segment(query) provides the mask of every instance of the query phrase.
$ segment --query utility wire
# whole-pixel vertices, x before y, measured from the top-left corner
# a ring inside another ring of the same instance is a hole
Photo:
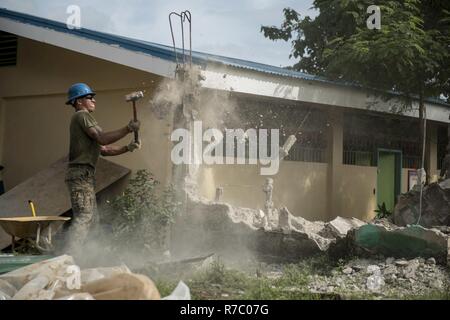
[[[421,165],[422,163],[421,171],[421,175],[419,178],[420,187],[419,208],[419,216],[416,225],[418,225],[420,221],[422,214],[423,195],[423,191],[422,174],[426,174],[424,170],[425,153],[426,143],[426,110],[424,107],[424,112],[423,117],[424,115],[423,124],[423,131],[422,150],[422,154]],[[426,177],[425,180],[426,182]]]

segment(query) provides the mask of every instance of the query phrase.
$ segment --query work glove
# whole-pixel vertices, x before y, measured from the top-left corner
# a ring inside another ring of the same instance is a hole
[[[127,147],[127,148],[129,152],[133,152],[134,150],[142,148],[141,147],[141,141],[135,142],[134,140],[128,144]]]
[[[139,130],[140,126],[140,122],[137,120],[138,121],[130,120],[129,124],[127,126],[128,131],[130,132],[134,132]]]

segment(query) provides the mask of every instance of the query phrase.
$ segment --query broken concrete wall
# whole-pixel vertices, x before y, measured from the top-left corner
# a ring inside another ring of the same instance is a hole
[[[206,254],[213,252],[220,254],[235,256],[241,254],[249,254],[263,258],[275,258],[281,260],[296,260],[327,251],[330,245],[340,237],[344,237],[350,229],[365,224],[357,219],[338,218],[328,223],[320,221],[311,222],[303,218],[292,215],[287,208],[275,209],[267,221],[263,219],[265,215],[258,210],[246,208],[234,207],[226,203],[212,202],[198,196],[197,185],[188,182],[186,186],[186,214],[178,219],[172,234],[172,253],[176,256],[190,256]]]
[[[327,249],[328,245],[332,240],[323,238],[317,234],[293,230],[288,233],[278,229],[269,230],[255,226],[252,220],[257,218],[259,214],[257,210],[245,208],[233,208],[229,204],[198,202],[190,202],[188,215],[179,219],[172,243],[172,250],[175,256],[183,255],[188,256],[205,254],[213,252],[227,256],[231,256],[249,252],[257,256],[271,256],[280,258],[296,259],[318,253]]]
[[[187,213],[178,225],[182,227],[177,235],[178,239],[175,243],[178,247],[175,251],[184,252],[186,256],[206,254],[213,252],[220,254],[235,256],[241,254],[246,255],[250,254],[263,258],[271,258],[295,261],[315,254],[327,252],[331,257],[340,258],[347,256],[382,255],[387,257],[406,258],[422,257],[427,258],[433,257],[440,263],[446,263],[448,252],[448,235],[436,229],[427,229],[421,226],[398,227],[386,220],[378,220],[368,224],[358,219],[338,217],[330,222],[316,221],[309,221],[301,217],[292,215],[287,208],[274,209],[268,219],[263,219],[266,215],[259,210],[235,207],[225,203],[212,202],[198,196],[196,189],[197,185],[188,183],[186,189],[186,203]],[[198,251],[187,253],[193,248]]]
[[[279,171],[274,178],[274,184],[273,199],[274,203],[286,206],[295,214],[310,220],[316,220],[328,221],[330,217],[327,212],[327,199],[323,199],[323,194],[326,189],[327,169],[327,163],[312,163],[297,161],[281,161]],[[244,164],[224,165],[203,165],[199,177],[199,185],[201,194],[210,200],[214,199],[216,187],[223,187],[223,201],[237,207],[262,208],[264,203],[264,195],[261,191],[261,187],[264,183],[265,177],[259,174],[261,168],[261,164],[253,165]]]

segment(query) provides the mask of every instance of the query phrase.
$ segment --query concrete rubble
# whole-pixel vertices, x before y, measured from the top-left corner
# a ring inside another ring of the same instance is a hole
[[[232,247],[233,255],[238,250],[248,250],[261,257],[267,257],[282,260],[294,260],[325,252],[337,258],[346,256],[350,254],[363,255],[377,255],[392,256],[396,258],[412,258],[416,257],[433,258],[440,263],[446,263],[448,252],[448,235],[437,229],[428,229],[421,226],[415,226],[399,227],[385,219],[367,223],[355,218],[337,217],[330,222],[316,221],[312,222],[300,217],[292,215],[286,207],[278,209],[274,207],[269,193],[271,184],[268,180],[264,187],[267,196],[265,208],[267,212],[260,210],[246,208],[234,207],[226,203],[211,201],[198,196],[196,183],[186,183],[187,197],[186,208],[188,213],[182,220],[183,232],[178,232],[189,239],[195,238],[198,243],[189,243],[200,251],[189,254],[203,254],[209,252],[224,253]]]
[[[324,276],[311,275],[309,288],[311,292],[326,293],[340,293],[345,297],[346,294],[354,296],[372,294],[382,298],[386,296],[394,296],[398,297],[415,295],[426,294],[434,290],[445,290],[448,285],[448,276],[445,267],[438,265],[432,260],[426,260],[422,258],[408,259],[396,259],[393,257],[389,257],[384,260],[359,258],[350,260],[342,267],[341,271],[335,269],[330,275]]]
[[[125,265],[114,267],[94,268],[81,270],[75,263],[73,258],[67,255],[63,255],[17,269],[13,271],[0,275],[0,300],[128,300],[157,300],[161,299],[159,292],[152,280],[144,275],[132,273]],[[190,299],[189,289],[181,282],[171,295],[164,299]]]
[[[439,183],[431,183],[423,188],[422,214],[419,218],[419,211],[418,213],[420,195],[420,191],[418,187],[413,188],[412,190],[399,196],[397,205],[394,210],[393,220],[396,225],[403,226],[416,223],[428,228],[436,226],[450,226],[450,179],[447,179]]]

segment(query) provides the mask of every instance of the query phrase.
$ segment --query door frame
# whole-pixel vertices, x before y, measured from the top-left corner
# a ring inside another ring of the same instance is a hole
[[[376,201],[377,207],[379,203],[380,205],[379,198],[379,181],[378,177],[379,173],[379,164],[380,152],[389,153],[393,153],[395,156],[395,165],[394,172],[395,170],[394,185],[394,207],[397,203],[397,196],[401,193],[402,181],[402,150],[392,149],[378,148],[377,151],[377,186]]]

